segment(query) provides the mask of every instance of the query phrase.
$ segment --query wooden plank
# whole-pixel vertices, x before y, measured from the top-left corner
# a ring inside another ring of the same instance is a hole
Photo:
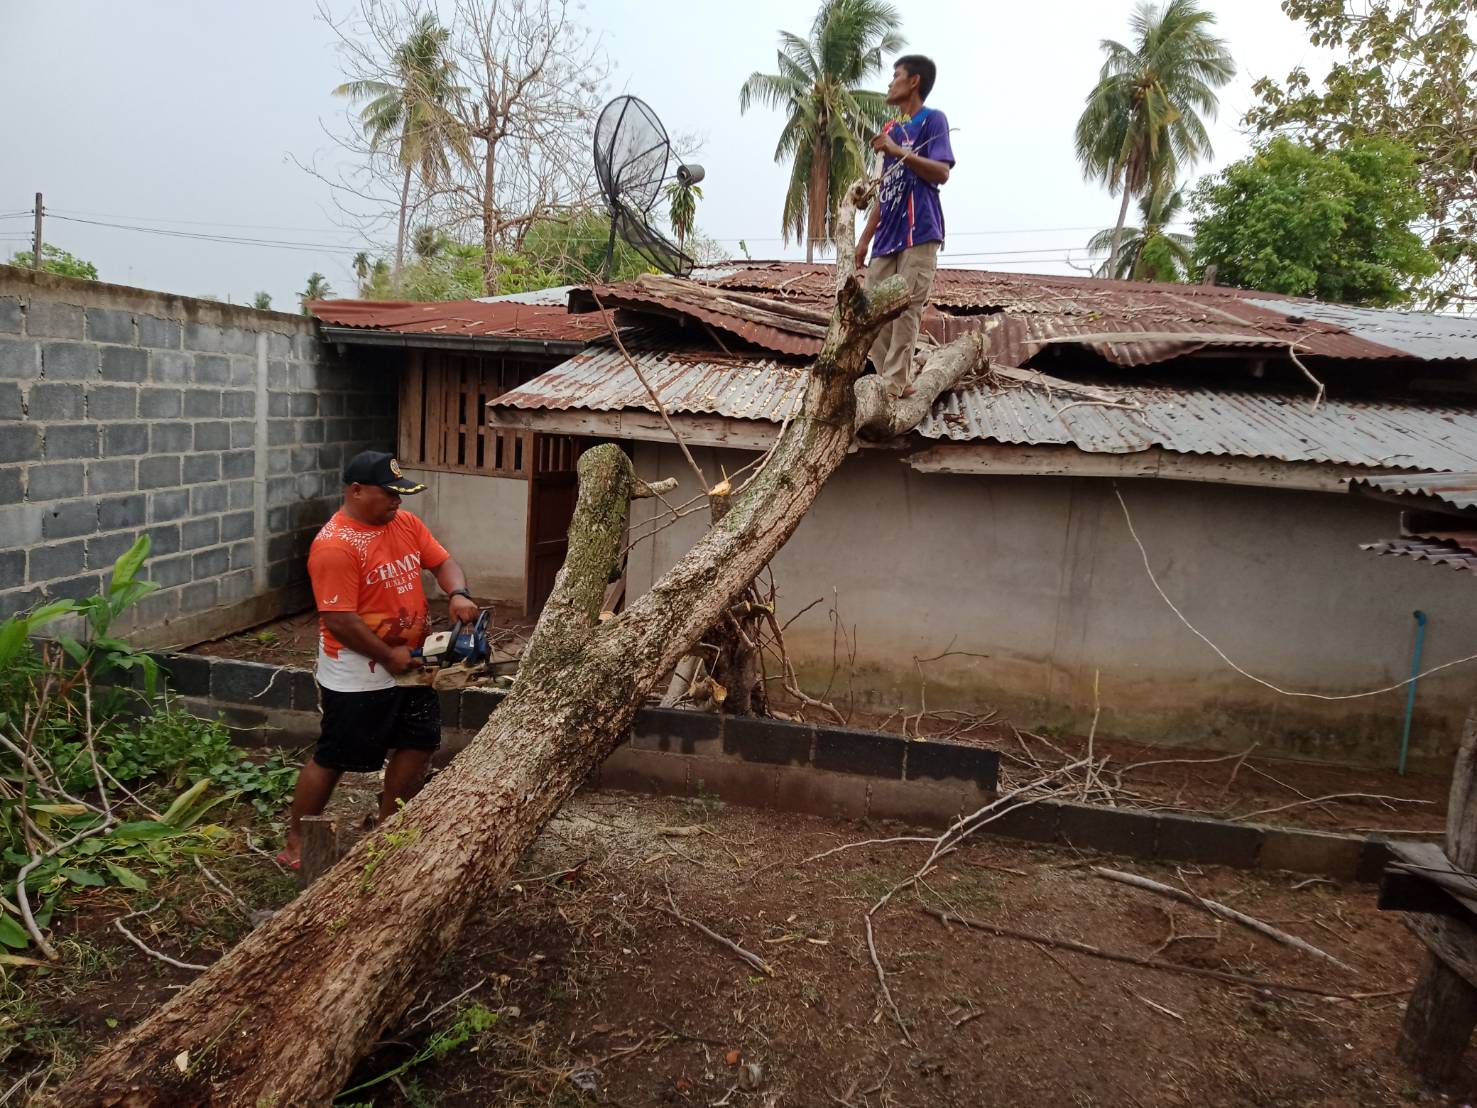
[[[1439,916],[1410,914],[1403,920],[1428,948],[1426,960],[1407,1005],[1397,1053],[1429,1081],[1442,1082],[1455,1075],[1477,1021],[1477,930],[1469,923]],[[1472,872],[1477,861],[1477,700],[1469,711],[1456,761],[1449,796],[1444,856],[1461,871]]]
[[[491,408],[490,419],[494,425],[519,428],[545,434],[566,434],[615,440],[673,442],[671,434],[658,413],[633,411],[603,412],[524,409],[508,411]],[[761,452],[772,446],[778,432],[778,424],[762,421],[680,415],[672,418],[688,445],[720,447]]]
[[[399,417],[396,451],[399,458],[409,465],[417,465],[423,461],[423,445],[420,440],[421,398],[422,383],[421,352],[417,350],[407,351],[400,382]]]
[[[1477,928],[1467,921],[1423,913],[1410,913],[1401,918],[1404,924],[1442,963],[1470,985],[1477,989]]]
[[[1122,454],[1094,454],[1069,446],[1028,446],[988,443],[953,443],[934,446],[908,457],[908,464],[919,472],[970,475],[1052,475],[1151,478],[1342,493],[1354,471],[1349,467],[1255,459],[1213,458],[1179,454],[1156,448]]]
[[[1388,847],[1397,860],[1391,867],[1405,872],[1415,878],[1427,881],[1438,886],[1477,917],[1477,879],[1458,870],[1447,857],[1441,847],[1433,843],[1409,842],[1389,842]]]
[[[1378,891],[1377,908],[1383,911],[1432,914],[1471,920],[1472,915],[1467,906],[1440,886],[1419,875],[1391,866],[1386,869],[1382,875]]]

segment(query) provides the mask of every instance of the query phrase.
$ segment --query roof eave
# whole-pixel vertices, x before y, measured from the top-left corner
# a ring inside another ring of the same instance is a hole
[[[321,325],[323,341],[346,345],[419,349],[436,349],[480,352],[538,354],[562,357],[572,356],[584,350],[588,343],[582,340],[539,339],[501,336],[444,335],[419,332],[400,332],[348,326]]]

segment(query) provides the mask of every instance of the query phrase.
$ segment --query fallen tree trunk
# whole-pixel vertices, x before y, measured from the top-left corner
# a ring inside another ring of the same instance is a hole
[[[858,189],[841,211],[837,303],[822,352],[811,371],[803,410],[780,439],[769,462],[684,558],[623,612],[601,623],[601,598],[619,554],[630,499],[648,492],[617,446],[593,448],[579,462],[579,494],[566,561],[524,656],[517,685],[474,740],[426,790],[354,849],[298,899],[258,928],[164,1007],[99,1052],[58,1092],[59,1103],[71,1105],[326,1105],[369,1046],[401,1015],[482,901],[495,892],[544,825],[626,731],[645,695],[720,617],[785,542],[849,449],[854,431],[854,386],[877,328],[903,310],[908,295],[900,278],[864,292],[851,266],[855,206],[868,199]]]

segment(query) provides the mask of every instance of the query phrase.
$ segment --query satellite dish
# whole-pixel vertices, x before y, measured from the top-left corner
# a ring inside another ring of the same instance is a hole
[[[696,262],[651,225],[651,214],[660,196],[670,158],[670,142],[662,124],[650,106],[635,96],[618,96],[602,109],[594,130],[594,169],[612,221],[604,274],[608,281],[612,267],[615,238],[618,234],[655,267],[671,275],[685,276],[691,272]],[[703,167],[679,165],[674,175],[685,184],[703,180]]]

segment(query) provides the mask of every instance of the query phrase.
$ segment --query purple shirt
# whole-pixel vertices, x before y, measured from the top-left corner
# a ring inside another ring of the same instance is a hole
[[[944,239],[944,220],[937,186],[924,180],[899,159],[889,156],[884,157],[883,178],[880,190],[880,217],[873,244],[873,256],[889,256],[912,246]],[[955,164],[946,116],[940,111],[924,107],[908,121],[890,121],[882,130],[904,149],[916,152],[918,156],[947,163],[952,168]]]

